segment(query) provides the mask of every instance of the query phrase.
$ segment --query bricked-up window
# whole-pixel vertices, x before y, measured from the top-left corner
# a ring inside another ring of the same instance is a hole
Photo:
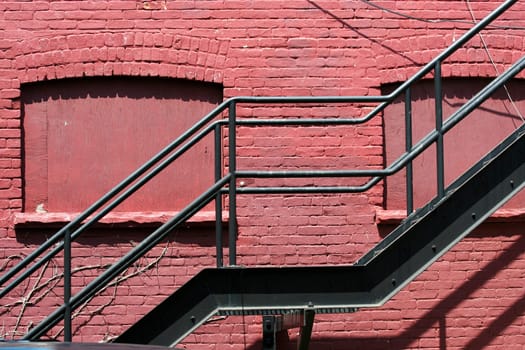
[[[24,211],[29,212],[41,211],[54,212],[75,212],[82,211],[214,108],[222,99],[222,89],[221,85],[170,79],[149,78],[108,77],[102,78],[69,79],[28,84],[22,87],[24,143]],[[210,136],[127,201],[116,209],[120,211],[177,211],[213,183],[213,140]]]
[[[514,106],[510,101],[507,93],[503,88],[444,136],[445,172],[445,185],[449,184],[470,167],[520,125],[524,122],[516,109],[525,114],[525,82],[517,80],[507,84],[508,91],[514,102]],[[424,81],[412,86],[413,127],[414,143],[429,133],[435,126],[434,86],[432,81]],[[414,162],[414,202],[417,209],[436,196],[436,155],[435,147],[431,147]],[[405,149],[404,102],[398,101],[384,111],[385,149],[387,164],[391,164]],[[472,78],[470,79],[448,79],[443,82],[443,114],[445,119],[490,81],[483,79]],[[405,209],[405,171],[387,179],[385,189],[385,209]],[[514,208],[525,207],[525,199],[522,195],[512,200],[508,205]],[[384,86],[384,93],[389,93],[396,86]]]

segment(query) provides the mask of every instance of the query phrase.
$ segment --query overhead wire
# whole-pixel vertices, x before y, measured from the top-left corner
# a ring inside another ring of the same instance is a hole
[[[381,11],[388,13],[407,19],[428,23],[458,23],[471,25],[478,23],[473,11],[469,0],[465,0],[466,2],[467,8],[472,19],[471,21],[467,20],[449,19],[430,19],[418,17],[395,10],[379,5],[374,2],[367,0],[359,0],[362,2]],[[483,47],[495,71],[498,76],[500,72],[494,60],[482,33],[478,33]],[[502,85],[510,102],[520,119],[525,123],[525,119],[511,95],[506,85]],[[525,26],[512,26],[490,25],[487,27],[498,29],[506,29],[525,30]]]
[[[471,25],[475,23],[475,22],[467,20],[455,19],[433,19],[423,18],[415,16],[408,14],[382,6],[372,1],[368,0],[358,0],[370,6],[380,10],[384,12],[408,19],[428,23],[454,23],[467,24]],[[508,29],[525,30],[525,26],[501,25],[488,25],[487,27],[498,29]]]
[[[487,55],[491,63],[494,68],[497,75],[500,75],[500,72],[495,62],[482,33],[478,33],[480,38],[483,48]],[[503,87],[508,98],[515,111],[520,118],[523,123],[525,123],[525,118],[519,109],[517,105],[511,95],[506,84],[504,84]],[[469,0],[465,0],[467,8],[469,12],[474,23],[477,23],[477,20],[473,11]]]

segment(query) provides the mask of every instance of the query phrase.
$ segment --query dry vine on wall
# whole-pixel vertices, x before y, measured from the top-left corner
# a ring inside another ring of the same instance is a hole
[[[54,297],[62,297],[56,293],[56,289],[62,287],[61,283],[65,274],[55,259],[44,263],[36,275],[24,283],[24,285],[17,289],[19,296],[9,298],[13,301],[5,303],[0,303],[0,316],[4,317],[4,321],[0,326],[0,338],[8,340],[19,339],[25,335],[34,325],[34,313],[28,315],[29,308],[38,307],[41,302],[47,298]],[[93,296],[75,310],[72,316],[73,321],[82,317],[81,322],[77,322],[74,326],[73,335],[80,332],[82,327],[97,315],[102,314],[105,309],[116,301],[118,288],[127,280],[144,274],[149,271],[157,269],[162,258],[166,256],[169,249],[168,241],[158,256],[151,258],[144,257],[127,270],[105,286]],[[96,274],[110,266],[109,264],[94,264],[75,267],[71,270],[72,279],[82,278],[85,273],[90,271]],[[0,268],[0,273],[4,272],[11,266],[14,261],[24,259],[23,254],[7,256]],[[110,289],[109,296],[105,302],[93,308],[88,307],[91,301]],[[49,340],[59,340],[63,335],[64,327],[54,327],[48,336]],[[45,317],[54,310],[48,307],[42,307],[42,312],[37,313],[39,318]],[[101,341],[109,341],[115,337],[108,330]],[[9,316],[13,321],[7,325],[5,320]],[[60,306],[57,302],[56,307]]]

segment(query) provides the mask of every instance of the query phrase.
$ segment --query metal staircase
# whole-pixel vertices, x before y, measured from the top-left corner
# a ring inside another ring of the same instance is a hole
[[[447,188],[444,197],[434,200],[408,217],[405,221],[353,266],[280,267],[207,269],[201,272],[118,338],[115,342],[164,345],[174,345],[211,316],[218,313],[229,314],[285,314],[295,312],[333,313],[352,312],[360,308],[381,306],[426,268],[480,224],[498,208],[525,186],[525,125],[523,125],[459,179]]]
[[[224,129],[228,132],[228,150],[236,150],[236,130],[240,126],[317,125],[356,125],[366,123],[378,116],[394,100],[405,96],[407,124],[411,117],[410,90],[412,85],[433,71],[436,91],[441,91],[441,66],[444,61],[513,4],[514,0],[505,2],[389,95],[381,96],[319,97],[237,97],[225,101],[207,116],[105,195],[78,217],[50,238],[44,244],[0,278],[0,297],[5,296],[46,262],[64,251],[64,304],[26,334],[24,339],[37,340],[60,321],[64,320],[66,341],[71,339],[71,311],[84,303],[161,241],[172,231],[209,203],[215,201],[216,219],[217,268],[204,269],[114,341],[122,343],[174,345],[214,314],[302,315],[300,324],[306,331],[300,347],[307,348],[309,331],[315,313],[338,313],[382,305],[525,186],[525,125],[519,128],[474,166],[446,188],[442,174],[443,136],[525,67],[525,55],[443,122],[440,97],[436,92],[436,128],[415,145],[407,145],[407,151],[385,169],[371,170],[251,171],[236,169],[236,151],[228,152],[228,171],[222,168],[223,152],[221,146]],[[351,266],[270,267],[238,267],[236,259],[236,199],[238,194],[293,193],[351,193],[367,191],[387,177],[403,169],[410,169],[413,160],[432,145],[436,146],[438,157],[438,192],[436,198],[418,210],[412,210],[412,188],[407,186],[408,217],[387,237]],[[71,296],[70,268],[71,242],[173,162],[201,139],[213,133],[216,141],[215,184],[174,217],[149,235],[145,239],[76,294]],[[351,119],[281,119],[263,120],[237,118],[238,105],[299,104],[333,104],[337,103],[377,103],[376,107],[364,117]],[[237,187],[237,180],[243,178],[333,178],[348,177],[364,179],[364,184],[356,186],[325,186]],[[229,266],[224,268],[222,246],[222,197],[228,195],[229,225]],[[229,114],[227,119],[219,118],[225,110]]]

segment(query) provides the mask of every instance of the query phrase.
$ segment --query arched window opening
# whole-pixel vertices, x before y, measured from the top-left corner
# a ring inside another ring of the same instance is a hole
[[[217,84],[171,79],[128,77],[99,77],[38,82],[22,85],[24,148],[24,212],[78,212],[83,210],[208,113],[222,100],[222,87]],[[117,208],[118,211],[178,211],[197,195],[213,183],[213,138],[209,136],[132,197]]]

